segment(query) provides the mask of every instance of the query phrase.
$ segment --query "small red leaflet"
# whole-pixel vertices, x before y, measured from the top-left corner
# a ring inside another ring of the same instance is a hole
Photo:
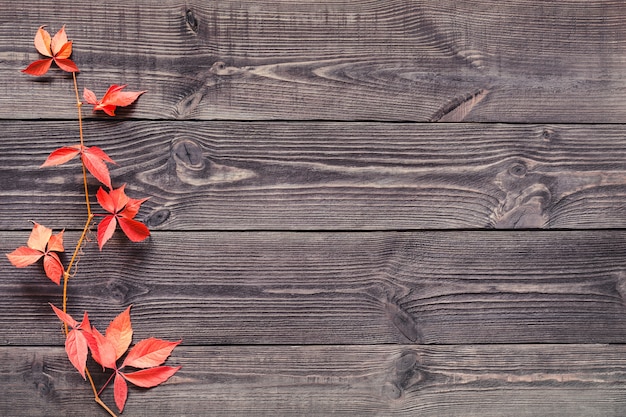
[[[83,97],[88,103],[94,105],[93,111],[101,110],[110,116],[114,116],[116,107],[124,107],[129,105],[136,101],[139,96],[145,92],[145,91],[132,92],[122,91],[127,85],[111,85],[102,98],[103,99],[98,100],[94,92],[84,87]]]
[[[119,188],[112,189],[108,194],[101,186],[96,195],[98,203],[110,214],[105,216],[98,225],[97,238],[100,250],[112,236],[118,222],[122,230],[131,241],[138,242],[147,238],[150,234],[149,229],[142,223],[134,219],[140,208],[141,204],[148,198],[139,200],[127,197],[124,190],[125,184]]]
[[[50,68],[52,61],[56,63],[61,70],[68,72],[80,72],[75,63],[68,58],[72,52],[72,41],[68,41],[64,26],[51,38],[50,34],[44,29],[45,26],[40,26],[34,40],[34,44],[38,52],[48,58],[38,60],[33,62],[26,68],[22,72],[35,76],[40,76],[45,74]]]
[[[48,278],[58,285],[64,272],[64,269],[57,252],[64,252],[63,241],[63,231],[53,235],[52,230],[33,221],[34,225],[26,245],[28,246],[23,246],[6,255],[11,263],[18,268],[22,268],[30,265],[36,262],[42,257],[44,270]]]

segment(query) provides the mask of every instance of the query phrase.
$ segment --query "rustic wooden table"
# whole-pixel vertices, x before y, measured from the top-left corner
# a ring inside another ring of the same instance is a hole
[[[271,0],[72,2],[0,1],[0,249],[4,254],[25,243],[31,219],[65,232],[67,241],[77,240],[85,212],[77,166],[37,169],[52,149],[76,141],[78,131],[71,78],[56,70],[38,79],[18,72],[38,56],[31,42],[38,26],[45,24],[54,32],[65,23],[80,71],[78,82],[101,95],[110,83],[148,92],[115,119],[87,112],[85,140],[104,149],[120,164],[110,170],[115,184],[126,183],[129,196],[150,196],[138,215],[153,231],[150,240],[132,245],[118,233],[101,253],[93,242],[86,247],[69,292],[73,315],[88,310],[100,328],[131,303],[136,340],[151,336],[184,340],[167,363],[184,367],[164,385],[150,390],[131,389],[124,416],[511,416],[626,416],[626,115],[626,4],[614,1],[358,0]],[[15,269],[5,260],[0,266],[0,416],[106,416],[65,356],[59,323],[46,303],[59,303],[60,291],[35,268]],[[112,405],[110,389],[102,397]]]

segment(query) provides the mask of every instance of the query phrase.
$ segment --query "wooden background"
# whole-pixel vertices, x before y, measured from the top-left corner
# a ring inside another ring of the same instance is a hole
[[[128,84],[130,90],[148,90],[133,107],[119,110],[117,119],[88,112],[84,127],[88,144],[103,147],[119,164],[111,168],[114,186],[126,183],[130,197],[150,197],[138,215],[154,232],[148,241],[133,245],[118,233],[101,253],[93,242],[85,248],[76,277],[70,283],[70,312],[78,316],[86,309],[99,329],[131,303],[135,341],[151,336],[184,341],[167,363],[184,367],[167,383],[151,390],[131,389],[124,416],[625,416],[626,407],[626,124],[626,4],[618,1],[356,0],[181,0],[98,2],[0,1],[0,249],[4,254],[26,243],[31,219],[65,233],[68,248],[75,242],[85,217],[78,165],[38,169],[51,149],[78,142],[71,78],[57,70],[37,79],[18,72],[38,56],[31,42],[39,24],[54,32],[66,24],[80,71],[78,82],[101,96],[110,83]],[[60,303],[60,292],[35,266],[17,270],[5,259],[0,266],[0,416],[106,416],[65,357],[59,323],[46,303]],[[99,384],[107,379],[94,368]],[[103,398],[114,407],[109,389]]]

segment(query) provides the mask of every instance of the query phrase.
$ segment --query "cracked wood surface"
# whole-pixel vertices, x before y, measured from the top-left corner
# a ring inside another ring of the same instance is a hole
[[[252,416],[419,416],[434,417],[458,415],[459,409],[468,417],[536,416],[559,417],[618,416],[625,405],[623,384],[626,377],[626,350],[623,346],[581,345],[476,345],[454,346],[382,345],[378,346],[234,346],[178,347],[172,362],[183,367],[168,383],[148,391],[131,388],[124,415],[183,416],[207,415],[228,417],[241,415]],[[0,381],[11,390],[11,396],[24,399],[20,408],[24,415],[59,415],[70,416],[101,415],[79,375],[67,368],[62,347],[49,348],[44,351],[34,348],[0,347],[0,361],[14,365],[9,373],[0,373]],[[15,415],[9,396],[1,396],[0,414]],[[104,383],[104,378],[98,377],[98,385]],[[113,401],[107,391],[104,398]],[[533,404],[532,410],[523,406]]]
[[[149,91],[132,110],[119,111],[122,116],[153,119],[312,120],[464,121],[481,122],[614,122],[626,115],[623,76],[626,72],[626,10],[614,1],[487,1],[321,0],[304,2],[282,1],[215,1],[193,0],[135,1],[123,6],[64,1],[55,3],[55,12],[41,12],[49,8],[49,1],[35,0],[22,7],[4,1],[0,18],[0,78],[8,80],[0,88],[0,118],[74,118],[72,97],[65,94],[72,80],[49,76],[44,84],[16,71],[38,57],[32,46],[32,37],[41,22],[55,30],[66,23],[70,38],[75,41],[74,59],[81,64],[80,82],[100,96],[111,83],[128,83],[133,90]],[[48,104],[32,112],[32,102],[14,98],[35,96]]]
[[[184,367],[170,382],[151,390],[132,389],[124,415],[177,416],[432,416],[623,417],[626,413],[626,267],[626,203],[625,140],[626,5],[612,0],[538,1],[271,0],[82,2],[0,1],[0,251],[7,253],[26,242],[31,219],[66,233],[68,243],[75,240],[85,218],[78,164],[48,169],[37,168],[54,148],[79,141],[71,79],[56,71],[37,79],[18,72],[38,56],[31,42],[39,24],[55,31],[66,23],[80,73],[77,81],[100,96],[113,83],[147,91],[134,106],[118,110],[117,120],[86,111],[87,143],[104,148],[119,164],[110,166],[115,186],[127,183],[129,197],[149,197],[138,216],[154,230],[151,239],[135,246],[117,233],[101,253],[91,237],[69,289],[70,312],[78,316],[86,309],[99,329],[131,303],[136,341],[150,336],[184,340],[167,363]],[[60,303],[60,291],[34,266],[17,270],[4,261],[0,265],[0,415],[14,417],[39,415],[94,416],[106,414],[92,401],[90,390],[63,356],[61,329],[47,302]],[[108,377],[93,369],[99,385]]]
[[[79,265],[79,275],[71,282],[69,296],[72,314],[79,317],[87,307],[93,324],[100,328],[130,304],[137,341],[152,335],[184,340],[185,345],[294,344],[364,344],[419,343],[431,344],[498,343],[626,343],[626,279],[625,270],[626,233],[615,231],[422,232],[316,233],[290,232],[155,232],[149,241],[132,245],[117,233],[111,245],[100,253],[94,241],[87,247]],[[3,268],[0,273],[1,328],[5,329],[0,344],[39,345],[63,342],[56,319],[47,302],[61,303],[59,289],[34,266],[25,269]],[[3,252],[26,243],[24,232],[2,232]],[[15,326],[15,312],[30,312]],[[77,239],[77,232],[65,232],[68,243]]]
[[[165,230],[380,230],[518,228],[584,229],[626,227],[626,129],[620,125],[394,124],[377,123],[277,122],[270,123],[125,121],[110,123],[91,121],[84,125],[90,143],[104,148],[119,165],[110,165],[115,187],[127,182],[130,197],[150,196],[139,215],[151,228]],[[83,224],[83,205],[76,162],[53,168],[38,168],[53,148],[67,144],[67,134],[77,130],[66,122],[36,122],[32,127],[17,121],[0,121],[5,140],[0,143],[0,228],[7,230],[29,229],[28,219],[37,219],[41,223],[79,229]]]

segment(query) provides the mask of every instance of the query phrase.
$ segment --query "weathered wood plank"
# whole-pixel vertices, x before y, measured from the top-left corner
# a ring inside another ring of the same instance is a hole
[[[102,93],[112,83],[129,83],[133,88],[149,91],[131,111],[120,114],[139,118],[230,119],[284,119],[539,122],[621,122],[625,116],[624,85],[626,42],[626,6],[620,2],[600,0],[540,1],[441,0],[436,2],[392,0],[241,1],[167,0],[156,3],[147,0],[101,5],[58,0],[52,10],[47,1],[33,0],[25,8],[4,0],[0,4],[0,118],[73,118],[71,80],[48,77],[44,83],[17,72],[38,57],[31,43],[37,26],[47,23],[53,31],[65,23],[75,44],[75,58],[81,69],[80,84]]]
[[[167,230],[380,230],[484,228],[626,228],[626,128],[621,125],[560,125],[309,123],[125,122],[93,122],[85,124],[88,144],[102,146],[120,165],[111,167],[115,186],[128,182],[128,195],[150,197],[139,215],[152,227]],[[84,212],[79,162],[60,167],[37,169],[54,148],[74,143],[77,128],[70,122],[38,122],[33,126],[22,122],[2,121],[0,125],[4,139],[0,144],[0,229],[28,229],[28,218],[56,228],[82,228]]]
[[[177,347],[169,363],[183,365],[182,369],[164,385],[147,391],[131,389],[124,415],[177,416],[293,416],[297,415],[318,416],[466,416],[521,416],[622,417],[626,411],[626,348],[621,346],[581,345],[427,346],[407,345],[403,346],[331,346]],[[93,401],[89,387],[70,366],[61,348],[1,347],[0,352],[0,380],[7,394],[0,397],[0,413],[7,416],[60,415],[68,416],[105,415]],[[93,368],[100,386],[106,378]],[[103,397],[113,406],[109,389]]]
[[[78,276],[71,281],[69,296],[72,313],[78,316],[88,309],[92,323],[101,329],[128,305],[133,305],[132,315],[137,337],[166,337],[185,340],[186,345],[211,344],[272,344],[489,343],[626,343],[626,257],[626,234],[622,231],[535,231],[531,232],[317,233],[216,233],[156,232],[149,242],[132,244],[117,234],[111,246],[101,252],[91,243],[80,260]],[[0,326],[3,330],[0,344],[32,345],[62,343],[58,322],[47,303],[60,303],[60,290],[46,278],[36,265],[25,269],[12,268],[5,259],[0,270]],[[27,232],[0,232],[3,254],[26,242]],[[68,247],[78,233],[67,234]],[[17,326],[15,320],[16,311],[21,315]]]

